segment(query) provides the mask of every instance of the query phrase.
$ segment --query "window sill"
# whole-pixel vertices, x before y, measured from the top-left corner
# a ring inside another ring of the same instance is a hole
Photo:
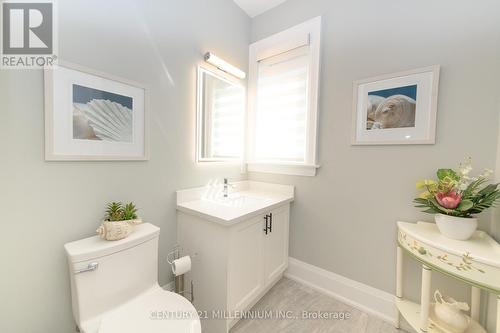
[[[247,170],[250,172],[257,172],[288,175],[307,176],[311,177],[316,175],[316,170],[321,166],[317,165],[308,164],[288,163],[283,163],[261,162],[247,162]]]
[[[242,163],[242,159],[240,158],[198,158],[196,162],[199,163],[203,164],[204,163],[225,163],[240,164]]]

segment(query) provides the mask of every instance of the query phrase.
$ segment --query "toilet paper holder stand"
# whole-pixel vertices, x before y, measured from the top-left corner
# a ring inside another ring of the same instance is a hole
[[[192,279],[190,282],[191,291],[185,290],[184,281],[184,277],[185,273],[174,277],[174,292],[183,296],[187,299],[192,303],[194,302],[194,285]],[[167,261],[172,267],[174,260],[179,259],[181,254],[182,250],[179,246],[175,246],[173,250],[167,255]]]

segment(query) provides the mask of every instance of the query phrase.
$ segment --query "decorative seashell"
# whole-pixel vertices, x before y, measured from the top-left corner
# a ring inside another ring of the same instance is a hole
[[[73,139],[94,140],[100,140],[95,134],[93,128],[89,125],[89,121],[87,117],[76,107],[74,107],[73,112]]]
[[[129,220],[125,221],[133,225],[137,225],[142,223],[143,222],[141,218],[137,218],[138,219],[136,219]]]
[[[416,101],[408,96],[402,95],[394,95],[387,98],[380,104],[378,106],[376,110],[373,114],[373,121],[379,123],[380,123],[380,128],[390,128],[413,127],[415,126],[415,119]]]
[[[80,112],[79,116],[83,115],[87,120],[89,125],[92,129],[96,137],[104,141],[123,142],[132,142],[133,134],[133,121],[132,110],[116,102],[100,99],[93,99],[86,103],[74,103],[74,107]]]
[[[125,238],[133,231],[134,223],[129,223],[129,221],[104,221],[101,225],[95,232],[102,238],[108,240],[119,240]]]

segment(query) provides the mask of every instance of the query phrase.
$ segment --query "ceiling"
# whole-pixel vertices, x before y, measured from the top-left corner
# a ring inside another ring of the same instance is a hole
[[[250,17],[254,17],[279,5],[288,0],[233,0],[236,4],[244,10]]]

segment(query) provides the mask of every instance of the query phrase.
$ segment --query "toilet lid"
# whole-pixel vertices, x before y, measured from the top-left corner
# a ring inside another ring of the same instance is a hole
[[[105,315],[102,319],[98,333],[200,333],[201,329],[199,317],[195,309],[191,303],[183,297],[174,293],[166,291],[158,287],[146,294],[142,295],[117,309]]]

